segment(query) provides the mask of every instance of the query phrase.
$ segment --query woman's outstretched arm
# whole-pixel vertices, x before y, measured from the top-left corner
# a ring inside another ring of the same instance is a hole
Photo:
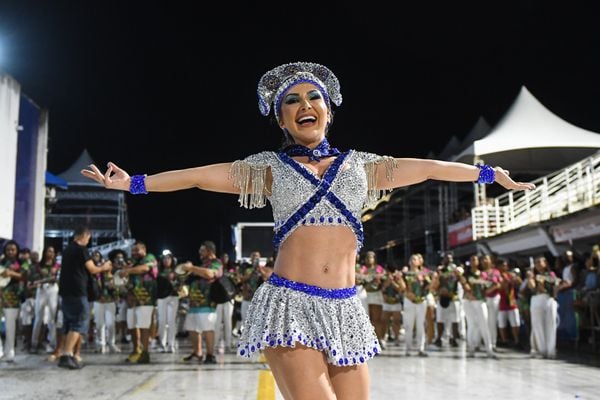
[[[192,188],[198,188],[209,191],[237,194],[241,191],[233,185],[233,181],[229,177],[231,167],[233,163],[222,163],[186,169],[168,171],[150,175],[145,178],[145,187],[148,192],[165,192],[174,191]],[[94,180],[109,189],[129,191],[131,182],[131,178],[128,173],[113,163],[109,161],[107,170],[103,174],[94,164],[90,165],[88,169],[81,170],[82,175],[86,177]]]
[[[393,160],[395,166],[391,170],[393,176],[389,176],[390,169],[386,168],[381,164],[377,165],[376,178],[376,189],[388,189],[416,184],[430,179],[435,180],[458,182],[474,182],[478,180],[480,171],[479,167],[465,163],[426,159],[408,158],[397,158]],[[521,182],[516,182],[510,178],[509,172],[497,166],[493,168],[495,172],[495,181],[506,189],[513,190],[523,190],[534,189],[535,185],[531,183]]]

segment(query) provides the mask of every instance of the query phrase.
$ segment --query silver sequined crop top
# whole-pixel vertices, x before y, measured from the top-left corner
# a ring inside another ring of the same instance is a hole
[[[283,153],[267,151],[252,155],[233,163],[230,174],[235,186],[240,189],[239,204],[247,208],[265,207],[267,198],[273,208],[274,228],[273,246],[276,250],[291,233],[301,225],[347,225],[355,234],[357,241],[357,252],[362,246],[364,237],[361,220],[361,212],[363,208],[376,202],[386,190],[376,189],[376,170],[378,164],[384,163],[388,181],[393,181],[393,169],[397,167],[396,159],[390,157],[351,150],[341,154],[331,164],[321,178],[300,163]],[[271,192],[265,187],[267,172],[270,167],[272,177]]]

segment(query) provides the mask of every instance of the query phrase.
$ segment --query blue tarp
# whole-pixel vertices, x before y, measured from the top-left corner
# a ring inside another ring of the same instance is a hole
[[[68,189],[68,182],[59,177],[47,171],[46,170],[45,177],[45,184],[59,187],[63,189]]]

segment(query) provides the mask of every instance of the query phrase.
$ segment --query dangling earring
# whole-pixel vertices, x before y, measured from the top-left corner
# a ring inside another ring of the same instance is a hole
[[[325,131],[326,135],[328,133],[333,122],[333,115],[331,111],[328,114],[328,120]]]
[[[295,142],[293,138],[287,129],[284,127],[283,129],[282,127],[283,134],[284,132],[285,143],[290,144],[294,144]]]

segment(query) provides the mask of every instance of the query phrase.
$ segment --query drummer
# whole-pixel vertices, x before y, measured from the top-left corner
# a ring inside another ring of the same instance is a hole
[[[189,332],[192,342],[192,353],[187,356],[182,359],[187,362],[197,361],[206,364],[213,364],[217,362],[214,352],[214,332],[216,328],[216,304],[210,300],[210,285],[223,274],[223,266],[221,262],[216,256],[216,244],[211,241],[204,241],[200,247],[199,254],[202,261],[202,266],[195,266],[190,262],[186,262],[184,268],[190,274],[186,282],[189,287],[189,310],[185,322],[185,330]],[[206,357],[202,359],[202,340],[203,336],[206,343]]]
[[[128,357],[126,361],[131,363],[146,364],[150,362],[149,350],[150,336],[150,330],[152,322],[154,309],[156,302],[156,279],[158,274],[157,261],[154,255],[148,252],[145,243],[138,241],[132,246],[132,254],[133,264],[130,264],[119,273],[122,278],[127,278],[130,297],[133,301],[133,308],[128,308],[127,319],[127,324],[132,335],[133,343],[132,353]]]

